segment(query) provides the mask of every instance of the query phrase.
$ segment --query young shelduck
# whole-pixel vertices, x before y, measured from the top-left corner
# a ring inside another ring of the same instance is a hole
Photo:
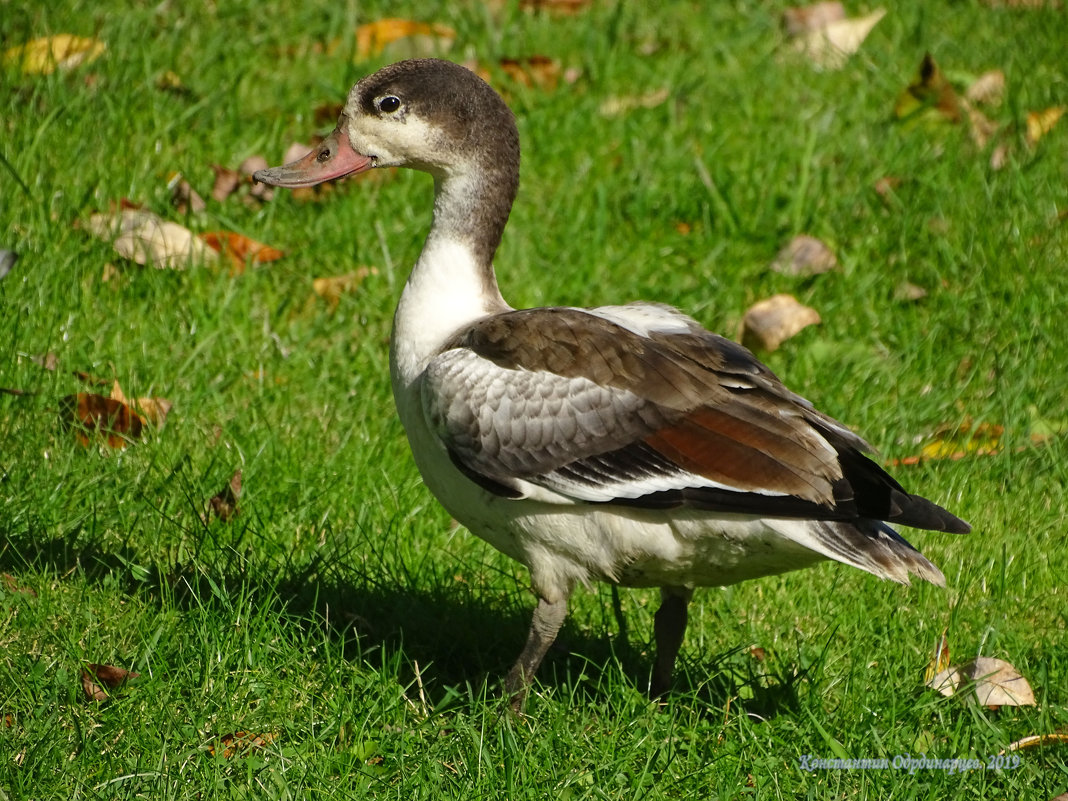
[[[400,62],[362,79],[352,89],[336,128],[314,151],[292,164],[256,172],[256,180],[284,187],[308,186],[378,167],[409,167],[431,174],[435,184],[433,224],[397,306],[391,345],[391,378],[397,408],[423,480],[448,511],[474,533],[528,568],[538,599],[527,642],[504,684],[517,709],[565,617],[574,587],[594,581],[661,588],[662,604],[655,616],[656,657],[649,690],[656,696],[667,690],[687,621],[687,605],[696,586],[719,586],[798,569],[829,558],[905,584],[911,574],[943,586],[943,574],[886,523],[957,533],[969,532],[968,524],[921,496],[910,494],[863,452],[870,449],[862,439],[785,387],[752,353],[665,304],[639,303],[592,308],[552,307],[516,310],[504,302],[491,264],[517,191],[520,149],[513,115],[498,94],[470,70],[447,61],[425,59]]]

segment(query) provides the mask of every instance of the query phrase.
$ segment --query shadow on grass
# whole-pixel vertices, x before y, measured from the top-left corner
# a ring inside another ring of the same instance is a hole
[[[468,694],[460,689],[469,686],[476,696],[497,694],[497,683],[510,667],[526,638],[535,599],[518,584],[514,593],[491,595],[456,579],[458,565],[435,560],[433,572],[411,570],[404,562],[375,553],[366,537],[343,552],[319,553],[300,565],[289,560],[254,560],[226,546],[167,567],[142,565],[143,554],[128,546],[103,548],[78,528],[65,536],[48,539],[8,531],[0,533],[0,572],[43,571],[62,577],[76,572],[90,583],[104,583],[161,608],[217,610],[221,620],[234,610],[234,599],[243,598],[303,636],[322,633],[341,646],[344,657],[383,671],[397,670],[387,655],[402,656],[401,681],[416,682],[416,671],[428,704],[436,709]],[[719,718],[727,707],[761,720],[800,709],[799,689],[813,675],[812,665],[802,669],[791,663],[761,664],[742,646],[677,665],[675,686],[666,700],[681,702]],[[601,680],[609,670],[620,674],[642,693],[648,688],[652,649],[646,643],[635,644],[625,630],[618,637],[590,635],[566,623],[538,674],[538,682],[582,702],[605,703],[611,693]],[[359,565],[375,565],[373,574]],[[367,547],[376,558],[367,560]]]

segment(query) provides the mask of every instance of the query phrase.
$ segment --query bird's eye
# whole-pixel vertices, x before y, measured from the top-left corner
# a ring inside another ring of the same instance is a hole
[[[397,111],[401,107],[401,102],[398,97],[390,95],[382,98],[379,102],[379,108],[382,112],[389,113]]]

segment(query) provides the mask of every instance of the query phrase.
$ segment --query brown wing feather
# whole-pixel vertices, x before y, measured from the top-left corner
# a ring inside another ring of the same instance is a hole
[[[789,515],[843,519],[868,518],[948,531],[968,531],[968,525],[928,500],[909,494],[890,476],[862,453],[870,449],[862,439],[785,387],[773,373],[742,346],[710,333],[680,314],[672,331],[656,330],[644,335],[592,312],[569,308],[545,308],[507,312],[487,318],[460,332],[444,349],[465,348],[502,368],[522,373],[541,372],[564,378],[579,378],[630,393],[632,407],[612,406],[612,430],[605,435],[561,444],[569,446],[540,451],[525,462],[537,469],[510,472],[487,447],[494,434],[477,447],[478,472],[502,483],[515,476],[538,484],[539,476],[562,475],[574,464],[573,477],[597,460],[599,472],[609,463],[600,457],[624,451],[625,442],[642,443],[675,467],[723,485],[724,489],[653,492],[648,499],[655,504],[681,497],[683,502],[716,506],[760,513],[761,497],[797,498],[798,505],[769,503]],[[739,497],[753,493],[748,502],[722,501],[736,490]],[[624,502],[641,505],[641,498],[628,497]]]

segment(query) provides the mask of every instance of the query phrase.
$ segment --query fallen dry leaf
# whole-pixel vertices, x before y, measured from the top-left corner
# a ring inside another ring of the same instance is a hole
[[[216,177],[212,192],[212,196],[216,201],[221,202],[225,201],[245,180],[238,171],[219,165],[211,165]]]
[[[822,322],[820,316],[815,310],[800,303],[793,296],[786,294],[779,294],[754,304],[743,316],[741,337],[742,343],[751,349],[770,351],[777,349],[783,342],[792,337],[808,326]]]
[[[3,65],[10,67],[15,67],[25,74],[32,75],[45,75],[53,73],[56,69],[69,70],[99,58],[106,50],[106,44],[94,39],[65,34],[59,34],[49,37],[39,38],[6,50],[3,55]]]
[[[1034,147],[1040,139],[1051,131],[1058,121],[1068,109],[1066,106],[1056,106],[1037,112],[1028,112],[1026,119],[1026,141],[1029,146]]]
[[[1012,751],[1057,744],[1068,744],[1068,733],[1062,732],[1047,733],[1049,734],[1033,735],[1022,738],[1010,744],[1000,751],[998,755],[1003,755],[1008,752]],[[1062,798],[1068,800],[1068,795],[1057,797]]]
[[[274,741],[277,735],[273,733],[254,734],[246,731],[238,731],[223,736],[215,743],[208,746],[207,750],[212,756],[220,755],[224,758],[229,759],[235,756],[246,756],[254,750],[262,749]]]
[[[342,295],[353,292],[363,281],[367,276],[377,274],[377,269],[373,267],[361,266],[354,271],[343,275],[313,279],[313,290],[315,294],[327,302],[331,310],[336,308]]]
[[[578,13],[591,4],[592,0],[520,0],[520,9],[527,11],[546,11],[566,15],[573,15]]]
[[[1036,704],[1033,692],[1029,684],[1010,663],[1000,659],[988,657],[977,657],[962,665],[943,669],[924,683],[947,697],[966,691],[969,696],[974,693],[974,698],[979,704],[994,709],[1004,706],[1032,706]]]
[[[111,241],[115,249],[121,256],[142,265],[149,265],[159,268],[182,269],[190,264],[209,263],[217,259],[217,254],[209,249],[188,229],[176,223],[164,220],[151,212],[138,209],[124,209],[118,212],[98,213],[91,216],[88,227],[93,234],[104,241]]]
[[[400,18],[386,18],[359,26],[356,31],[356,61],[363,61],[384,54],[393,59],[424,57],[444,54],[450,49],[457,33],[447,26],[435,23],[423,23]]]
[[[167,399],[155,397],[142,397],[135,400],[135,405],[141,413],[144,420],[157,428],[163,425],[166,419],[173,407],[173,403]]]
[[[886,15],[886,10],[881,8],[862,17],[846,19],[832,19],[819,27],[802,29],[795,39],[795,48],[802,53],[819,68],[838,69],[844,66],[849,57],[858,50],[873,28]]]
[[[224,255],[230,260],[233,274],[238,275],[243,273],[249,264],[260,264],[275,261],[284,257],[283,252],[238,233],[229,231],[214,231],[199,234],[200,239],[215,251]]]
[[[206,210],[206,204],[203,199],[181,175],[177,174],[171,182],[172,196],[172,201],[180,214],[197,214]]]
[[[1001,439],[1004,434],[1004,426],[988,423],[974,425],[969,422],[961,425],[956,431],[947,433],[923,446],[920,458],[929,459],[944,459],[957,460],[973,455],[992,455],[1002,451]]]
[[[620,116],[633,110],[643,108],[651,108],[661,105],[670,97],[670,90],[666,87],[646,92],[636,96],[612,96],[603,101],[599,107],[599,112],[602,116],[609,117]]]
[[[226,486],[209,501],[211,511],[220,521],[227,522],[240,515],[238,503],[242,488],[242,472],[239,468],[234,474]]]
[[[836,257],[827,245],[817,238],[806,235],[795,236],[779,253],[769,267],[772,271],[791,276],[811,276],[824,273],[836,269],[838,265]]]
[[[911,302],[920,300],[927,296],[928,292],[922,287],[907,281],[903,281],[894,288],[894,296],[895,300]]]
[[[87,448],[94,434],[99,434],[110,448],[123,449],[132,441],[140,438],[145,421],[126,404],[121,401],[95,393],[83,392],[66,396],[60,400],[61,420],[69,427],[73,429],[80,444]]]
[[[953,87],[943,74],[931,55],[927,53],[922,60],[917,76],[901,94],[895,104],[895,117],[911,125],[918,121],[950,122],[955,123],[961,120],[960,101]]]
[[[140,416],[143,423],[151,423],[156,426],[162,425],[173,406],[172,402],[164,398],[152,397],[143,397],[131,399],[125,395],[118,380],[114,380],[109,397],[112,399],[128,406],[136,407],[140,412]],[[84,376],[92,382],[100,383],[100,379],[95,379],[85,374],[78,374],[80,378]]]
[[[1000,659],[987,657],[977,657],[960,670],[975,683],[974,689],[978,703],[991,708],[997,708],[1003,706],[1034,706],[1036,703],[1032,689],[1029,684],[1010,663]]]
[[[106,701],[113,697],[112,692],[124,684],[127,680],[135,678],[140,675],[112,665],[88,663],[81,672],[81,682],[83,690],[88,700],[100,702]]]
[[[984,73],[971,83],[965,91],[964,99],[972,103],[991,106],[996,106],[1000,105],[1004,97],[1006,86],[1006,79],[1004,74],[1001,70],[995,69]]]
[[[969,131],[973,141],[979,149],[983,149],[1001,126],[988,118],[971,104],[965,100],[961,100],[961,106],[966,113],[969,124]]]
[[[846,16],[843,3],[829,0],[802,7],[787,8],[783,13],[783,22],[786,33],[790,36],[797,36],[807,32],[818,31],[837,21],[844,20]]]
[[[501,69],[515,82],[526,87],[552,91],[556,89],[562,76],[562,69],[559,62],[546,56],[540,55],[534,55],[523,59],[502,58],[499,62]]]

